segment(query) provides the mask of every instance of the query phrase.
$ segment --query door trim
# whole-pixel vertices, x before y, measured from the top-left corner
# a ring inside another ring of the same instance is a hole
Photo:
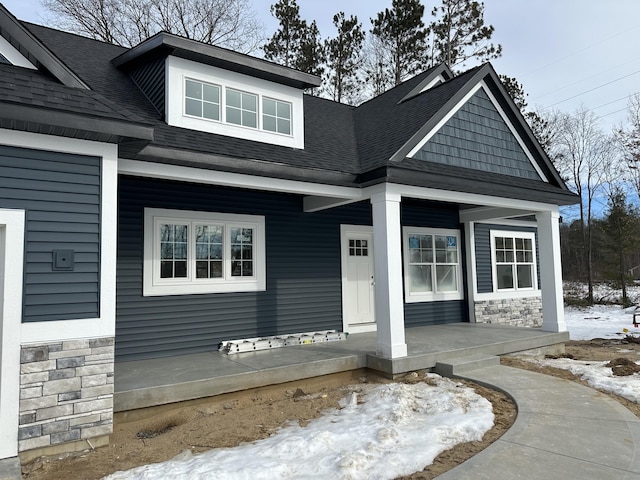
[[[4,241],[0,248],[4,273],[0,282],[1,294],[0,345],[0,408],[2,412],[0,419],[0,459],[15,457],[18,453],[19,400],[20,380],[20,362],[23,276],[25,212],[21,210],[0,209],[0,227]]]
[[[354,325],[349,325],[347,321],[346,302],[347,265],[348,257],[348,246],[347,235],[354,233],[364,233],[373,235],[373,227],[365,225],[346,225],[340,225],[340,244],[341,266],[341,281],[342,315],[343,332],[356,333],[373,332],[377,330],[377,326],[374,320],[372,324]],[[373,244],[370,248],[371,255],[373,255]]]

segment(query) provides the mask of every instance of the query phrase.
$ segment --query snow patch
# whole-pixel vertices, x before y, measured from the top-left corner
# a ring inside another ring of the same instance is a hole
[[[460,443],[480,440],[493,425],[494,419],[491,403],[468,387],[433,374],[428,374],[431,383],[365,385],[352,392],[339,410],[329,410],[321,417],[310,422],[304,428],[296,424],[281,429],[272,437],[233,448],[216,449],[196,455],[185,452],[170,461],[139,467],[123,472],[117,472],[105,478],[111,480],[187,479],[191,480],[217,478],[254,480],[280,478],[303,479],[315,478],[350,479],[392,479],[421,470],[432,462],[438,454]]]

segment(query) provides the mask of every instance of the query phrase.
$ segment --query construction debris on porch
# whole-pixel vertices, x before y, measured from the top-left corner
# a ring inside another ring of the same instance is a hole
[[[292,334],[277,336],[270,336],[258,338],[233,340],[221,342],[218,351],[231,354],[269,349],[297,345],[305,345],[335,341],[346,340],[348,333],[329,330],[327,331]]]

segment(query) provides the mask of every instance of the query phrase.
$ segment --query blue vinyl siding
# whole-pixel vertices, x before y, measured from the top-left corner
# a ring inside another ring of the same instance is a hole
[[[464,260],[464,233],[460,224],[458,207],[455,205],[415,201],[403,199],[401,220],[402,224],[408,226],[455,229],[459,229],[461,233],[461,256]],[[468,321],[466,304],[464,300],[452,301],[425,302],[415,303],[405,303],[404,307],[405,321],[405,326],[409,327],[430,325]],[[467,290],[463,280],[463,291]],[[463,279],[465,269],[462,264]]]
[[[493,292],[491,252],[491,239],[490,234],[491,230],[498,230],[520,232],[536,232],[536,255],[538,278],[538,286],[540,286],[540,278],[539,257],[537,231],[536,227],[520,227],[495,224],[476,223],[474,228],[475,238],[476,270],[478,293],[489,293]]]
[[[251,191],[128,177],[119,177],[119,213],[117,287],[116,356],[121,360],[177,355],[215,350],[223,340],[289,333],[342,328],[340,245],[340,224],[371,224],[371,208],[368,201],[316,213],[303,213],[301,196]],[[264,292],[230,293],[150,297],[142,297],[143,213],[145,207],[180,209],[265,216],[267,288]]]
[[[119,204],[116,333],[116,356],[119,361],[177,355],[215,350],[222,340],[342,328],[342,304],[340,224],[371,225],[371,207],[368,201],[314,213],[302,212],[302,196],[225,188],[122,176],[119,180]],[[264,292],[230,293],[142,297],[143,216],[145,207],[260,215],[265,216],[267,288]],[[411,225],[459,228],[457,207],[432,203],[403,201],[402,222]],[[407,325],[412,326],[461,321],[466,318],[462,302],[432,302],[428,304],[406,304]]]
[[[0,207],[26,210],[23,315],[23,322],[93,318],[99,317],[100,231],[100,158],[0,146]],[[52,252],[56,249],[75,250],[75,267],[73,271],[53,271],[52,266]]]
[[[417,159],[461,167],[530,179],[542,180],[517,140],[483,89],[480,89],[426,144],[415,156]]]

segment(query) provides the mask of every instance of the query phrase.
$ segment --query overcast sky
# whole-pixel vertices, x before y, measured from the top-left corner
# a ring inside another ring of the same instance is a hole
[[[492,62],[499,73],[515,77],[525,86],[530,107],[537,106],[573,111],[582,104],[602,117],[603,128],[609,129],[625,120],[625,109],[628,96],[640,90],[640,0],[485,0],[485,22],[495,27],[494,42],[503,45],[503,57]],[[324,38],[335,34],[332,22],[333,15],[342,9],[347,15],[356,14],[366,29],[370,28],[370,18],[391,5],[391,0],[298,0],[302,17],[309,21],[315,19]],[[18,18],[43,25],[44,12],[38,0],[0,0]],[[253,0],[255,12],[265,25],[265,35],[270,36],[277,27],[277,22],[270,16],[269,7],[275,0]],[[429,12],[440,0],[423,0],[426,12],[425,24],[431,20]]]

